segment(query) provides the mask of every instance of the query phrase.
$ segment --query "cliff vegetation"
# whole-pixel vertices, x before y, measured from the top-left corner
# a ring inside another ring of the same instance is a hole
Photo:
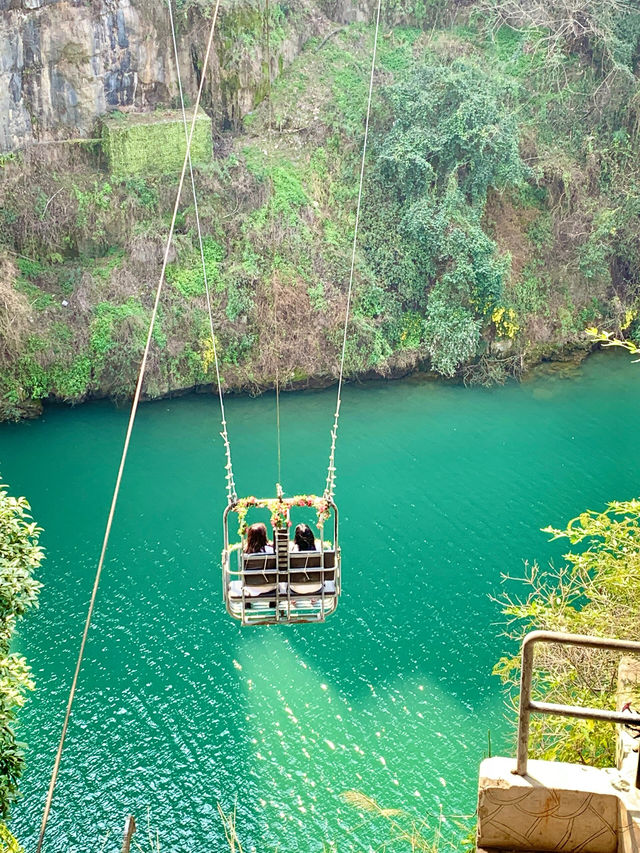
[[[388,2],[377,57],[371,130],[346,364],[349,377],[392,376],[419,369],[472,383],[502,382],[542,360],[587,353],[586,326],[600,326],[629,339],[640,340],[640,168],[638,164],[640,12],[623,2],[565,4],[563,0],[479,0],[466,4],[434,0],[419,4]],[[269,13],[249,1],[223,8],[217,45],[218,79],[224,110],[209,102],[213,125],[213,156],[199,157],[196,174],[206,262],[225,389],[255,393],[273,386],[275,373],[292,388],[330,383],[336,378],[347,287],[374,27],[327,3],[271,3]],[[176,189],[175,125],[155,124],[153,168],[149,167],[144,134],[129,133],[133,169],[109,171],[102,123],[87,139],[25,148],[3,156],[0,210],[0,411],[3,418],[20,417],[46,398],[76,403],[91,396],[127,397],[133,389]],[[145,388],[148,397],[213,383],[212,353],[192,200],[185,188]],[[208,0],[178,3],[178,23],[183,41],[211,11]],[[177,107],[174,95],[156,107]],[[291,53],[297,32],[300,52]]]

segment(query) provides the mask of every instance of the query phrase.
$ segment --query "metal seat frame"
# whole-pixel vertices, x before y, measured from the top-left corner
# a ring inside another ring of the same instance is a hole
[[[235,545],[230,545],[229,524],[235,505],[228,506],[223,513],[224,547],[222,558],[223,595],[227,612],[243,625],[272,624],[296,624],[312,622],[323,622],[336,610],[341,590],[341,566],[339,540],[339,522],[338,509],[332,501],[326,501],[333,518],[333,548],[326,548],[323,527],[319,527],[319,551],[291,551],[289,535],[289,514],[291,506],[297,506],[290,498],[275,499],[256,499],[252,506],[265,507],[277,501],[287,526],[274,527],[274,554],[245,554],[243,550],[244,537]],[[297,592],[291,588],[304,583],[312,583],[319,588],[313,592]],[[232,594],[232,581],[241,581],[241,596]],[[327,590],[327,584],[334,582],[334,591]],[[232,568],[234,552],[238,563]],[[262,582],[255,584],[248,582],[253,578]],[[254,592],[261,587],[265,587],[262,592]]]

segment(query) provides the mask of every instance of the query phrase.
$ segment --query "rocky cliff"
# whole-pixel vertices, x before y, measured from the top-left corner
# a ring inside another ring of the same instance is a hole
[[[98,117],[111,110],[150,110],[160,105],[169,105],[179,94],[167,4],[143,0],[0,0],[0,152],[9,152],[29,145],[91,135]],[[309,37],[326,29],[327,20],[313,5],[300,3],[278,6],[269,45],[263,3],[224,3],[208,76],[204,104],[222,126],[234,126],[265,95],[270,63],[272,79],[293,60]],[[207,17],[195,6],[176,11],[180,72],[187,97],[193,100],[199,83],[207,29]],[[345,21],[358,16],[348,4],[337,10]]]
[[[640,341],[640,169],[638,162],[640,75],[640,13],[628,8],[592,21],[590,38],[575,39],[565,20],[542,27],[509,18],[498,0],[389,0],[375,65],[373,106],[345,361],[346,376],[395,376],[420,368],[473,383],[501,382],[537,362],[589,348],[584,329],[594,325]],[[19,417],[42,399],[76,402],[95,396],[128,397],[134,386],[174,204],[183,139],[167,7],[147,0],[0,0],[0,146],[0,386],[0,419]],[[206,132],[194,155],[205,265],[224,390],[257,392],[272,387],[277,371],[282,388],[333,382],[339,366],[374,34],[369,0],[223,0],[202,102]],[[216,380],[200,247],[190,192],[183,192],[145,379],[146,397],[210,386]],[[174,0],[180,69],[189,107],[200,80],[213,0]],[[567,10],[560,0],[550,0],[558,16]],[[513,0],[525,15],[530,0]]]

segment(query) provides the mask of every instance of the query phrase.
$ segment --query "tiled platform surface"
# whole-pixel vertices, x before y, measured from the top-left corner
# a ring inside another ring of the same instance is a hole
[[[531,852],[562,851],[566,853],[640,853],[640,798],[625,776],[615,769],[600,769],[556,762],[531,760],[525,778],[514,774],[515,759],[497,757],[483,760],[480,770],[478,813],[478,848],[505,851]]]

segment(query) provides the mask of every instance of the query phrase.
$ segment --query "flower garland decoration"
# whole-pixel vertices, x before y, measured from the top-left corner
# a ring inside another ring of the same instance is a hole
[[[238,536],[243,537],[246,533],[247,527],[246,518],[249,508],[258,505],[258,500],[253,496],[248,496],[250,497],[239,499],[231,509],[238,514]]]
[[[291,523],[289,517],[289,506],[288,502],[281,498],[267,501],[266,505],[271,514],[271,526],[275,529],[281,529],[286,527],[290,527]]]
[[[258,499],[254,496],[239,499],[232,507],[232,511],[236,512],[238,516],[238,535],[241,539],[246,533],[248,527],[246,519],[249,508],[253,507],[260,508],[268,508],[271,514],[271,524],[274,529],[279,529],[290,526],[289,511],[292,506],[315,508],[317,515],[317,526],[321,530],[330,516],[331,505],[327,498],[314,495],[297,495],[290,498]]]

